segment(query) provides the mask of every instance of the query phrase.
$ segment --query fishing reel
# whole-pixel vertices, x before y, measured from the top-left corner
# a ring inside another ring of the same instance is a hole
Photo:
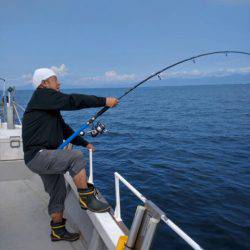
[[[104,124],[99,121],[95,124],[96,125],[92,124],[92,130],[90,132],[92,137],[96,137],[97,135],[102,134],[106,132],[107,132],[107,131]]]
[[[92,137],[95,137],[101,134],[103,134],[107,132],[105,125],[99,121],[96,124],[92,123],[92,127],[91,130],[86,132],[86,133],[83,131],[79,134],[82,136],[86,135],[84,134],[91,134]]]

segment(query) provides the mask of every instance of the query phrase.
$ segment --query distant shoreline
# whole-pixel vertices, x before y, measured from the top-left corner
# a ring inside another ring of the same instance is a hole
[[[194,87],[211,86],[215,86],[234,85],[239,85],[237,86],[244,85],[250,85],[250,81],[249,83],[220,83],[202,84],[186,84],[180,85],[182,84],[170,85],[153,85],[153,84],[141,86],[140,88],[156,88],[175,87]],[[112,86],[102,87],[104,86],[88,87],[85,86],[81,87],[70,87],[62,88],[62,90],[83,89],[124,89],[129,88],[133,86],[133,84],[125,86],[123,86],[115,87],[117,86]],[[18,88],[18,85],[16,88],[17,91],[21,91],[34,90],[31,88]],[[3,91],[1,90],[0,90],[1,93]]]

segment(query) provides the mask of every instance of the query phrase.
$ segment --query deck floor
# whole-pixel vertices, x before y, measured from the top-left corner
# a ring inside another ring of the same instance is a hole
[[[66,242],[51,242],[49,236],[50,233],[49,226],[50,219],[47,213],[48,196],[43,190],[41,181],[38,176],[35,176],[30,179],[25,179],[4,181],[0,181],[0,249],[9,250],[17,249],[20,250],[58,250],[75,249],[73,250],[84,249],[83,241],[79,240],[72,243]],[[72,230],[69,225],[67,228]]]

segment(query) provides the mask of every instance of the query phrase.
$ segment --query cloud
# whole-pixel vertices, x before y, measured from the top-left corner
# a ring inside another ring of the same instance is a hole
[[[58,66],[51,66],[50,69],[51,69],[59,76],[65,76],[69,74],[68,71],[68,69],[65,64],[61,64],[61,65],[57,67]],[[22,79],[21,80],[26,82],[27,83],[32,83],[33,74],[31,73],[26,73],[28,74],[23,74],[21,77],[14,79],[11,80],[18,80]]]
[[[112,71],[106,71],[104,75],[104,79],[107,81],[122,81],[120,82],[124,81],[133,80],[135,79],[135,74],[119,74],[114,70],[110,70]]]
[[[116,86],[120,83],[122,85],[129,83],[133,83],[137,81],[142,80],[146,75],[126,74],[120,74],[115,70],[108,70],[102,75],[81,77],[74,81],[74,85],[77,86],[81,85],[82,86],[89,86],[90,83],[93,86],[104,86],[105,83],[111,86]],[[242,67],[240,68],[223,68],[216,70],[204,71],[196,69],[193,70],[175,71],[164,72],[160,75],[162,79],[193,79],[197,78],[216,77],[220,77],[234,75],[238,74],[243,75],[250,74],[250,67]]]
[[[97,76],[83,77],[80,80],[80,81],[87,82],[123,82],[136,80],[136,75],[134,74],[118,74],[115,70],[105,71],[104,75]]]
[[[59,76],[63,76],[68,75],[68,69],[65,64],[61,64],[59,67],[55,66],[51,66],[51,69]]]
[[[233,69],[228,69],[227,72],[233,74],[249,74],[250,72],[250,67],[241,67],[243,68]]]
[[[240,68],[223,68],[216,70],[206,71],[202,71],[197,69],[186,71],[180,71],[164,72],[160,74],[161,78],[165,79],[176,78],[183,78],[181,79],[190,78],[194,78],[215,77],[220,77],[233,75],[238,74],[242,75],[246,74],[250,74],[250,67],[242,67]],[[104,82],[111,83],[117,83],[121,82],[122,83],[130,81],[136,81],[142,79],[142,76],[141,76],[134,74],[118,74],[116,70],[105,71],[104,75],[96,76],[89,76],[80,78],[78,82],[82,84],[83,83],[106,83]]]
[[[135,83],[135,82],[143,79],[146,75],[126,74],[121,74],[114,70],[110,70],[103,73],[105,74],[94,76],[89,76],[81,77],[70,74],[71,85],[73,81],[73,86],[90,86],[89,83],[93,86],[117,86],[118,84],[123,85],[129,83]],[[245,75],[250,74],[250,66],[246,67],[234,68],[221,68],[217,70],[204,71],[196,69],[192,70],[176,71],[170,71],[164,72],[160,75],[162,79],[190,79],[210,77],[221,77],[233,75]],[[64,63],[59,66],[53,66],[51,67],[60,77],[63,76],[69,75],[68,70]],[[30,73],[21,75],[21,79],[23,82],[30,83],[32,82],[32,75],[33,74]],[[21,80],[20,79],[13,79],[15,80]]]
[[[21,77],[21,79],[25,81],[27,83],[32,83],[32,74],[30,73],[26,74],[23,74]]]
[[[228,76],[236,74],[244,75],[245,74],[249,74],[250,72],[250,67],[243,67],[239,68],[232,68],[226,69],[222,68],[217,70],[209,71],[201,71],[196,69],[189,71],[179,71],[167,72],[163,72],[161,75],[162,78],[194,78],[213,77],[219,77]]]

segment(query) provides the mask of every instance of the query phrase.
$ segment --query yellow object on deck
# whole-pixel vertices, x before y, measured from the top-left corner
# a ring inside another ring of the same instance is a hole
[[[124,235],[122,236],[120,236],[120,237],[117,244],[116,249],[117,250],[124,250],[125,249],[128,238],[128,236]]]

